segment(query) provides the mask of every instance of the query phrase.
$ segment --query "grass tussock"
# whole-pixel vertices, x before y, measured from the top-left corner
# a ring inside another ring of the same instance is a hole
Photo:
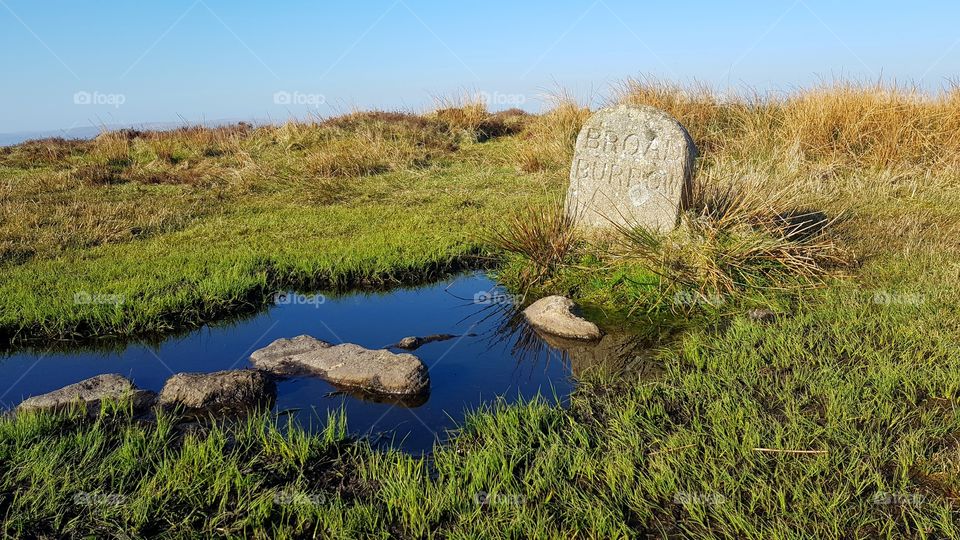
[[[700,84],[684,86],[646,78],[627,81],[618,88],[617,101],[656,106],[677,117],[686,127],[701,151],[697,175],[712,178],[745,178],[764,195],[776,199],[778,193],[787,191],[802,195],[802,204],[834,216],[849,214],[851,226],[845,227],[846,241],[864,256],[927,246],[960,251],[956,233],[960,231],[960,216],[946,209],[960,203],[955,181],[960,172],[960,91],[955,84],[933,95],[908,85],[864,84],[842,80],[784,94],[759,95],[755,93],[723,94]],[[764,178],[761,184],[751,179]]]
[[[90,148],[90,142],[85,140],[66,139],[57,137],[26,141],[20,145],[0,147],[0,166],[27,169],[38,167],[63,165],[68,158],[87,152]]]
[[[500,252],[520,256],[524,262],[519,278],[527,287],[539,285],[542,280],[567,263],[581,241],[574,219],[567,213],[562,200],[557,199],[546,205],[538,206],[528,206],[508,217],[504,226],[490,233],[492,243]]]
[[[572,99],[560,96],[556,99],[553,108],[536,117],[525,126],[520,135],[524,142],[519,151],[518,166],[521,170],[528,173],[546,171],[568,172],[573,153],[573,147],[580,129],[591,113],[589,109],[578,104]]]
[[[356,113],[328,120],[318,125],[316,129],[290,124],[286,126],[290,133],[284,133],[284,142],[294,148],[307,148],[307,167],[319,176],[330,177],[356,177],[425,166],[435,160],[456,150],[460,142],[457,134],[453,133],[449,124],[423,117],[400,113]]]
[[[762,95],[749,92],[723,95],[702,83],[683,86],[650,78],[631,79],[618,86],[616,100],[627,103],[652,105],[668,112],[683,123],[705,155],[746,158],[783,157],[809,165],[830,165],[849,169],[878,170],[901,168],[915,171],[935,167],[956,167],[960,161],[960,89],[954,85],[935,95],[929,95],[918,88],[906,85],[864,84],[846,81],[831,82],[785,94]]]
[[[618,226],[618,242],[612,251],[614,260],[641,264],[660,278],[659,286],[667,299],[681,294],[695,294],[697,298],[717,298],[760,290],[820,286],[826,279],[852,263],[851,256],[834,233],[835,218],[829,218],[821,212],[797,208],[789,194],[781,193],[776,197],[762,196],[741,186],[704,186],[695,191],[692,207],[682,214],[680,227],[670,234],[656,234],[640,227]]]

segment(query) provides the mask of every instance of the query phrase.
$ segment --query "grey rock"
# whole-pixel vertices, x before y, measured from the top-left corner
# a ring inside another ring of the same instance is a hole
[[[573,301],[565,297],[556,295],[543,298],[533,303],[522,312],[526,320],[534,327],[542,332],[564,338],[580,340],[599,340],[602,334],[595,324],[582,318],[575,314],[575,305]]]
[[[128,379],[118,374],[106,374],[90,378],[49,393],[32,397],[22,402],[17,408],[17,412],[36,411],[62,411],[78,405],[86,407],[88,414],[97,414],[103,401],[109,401],[124,402],[131,399],[135,411],[139,412],[150,407],[155,402],[156,393],[139,389]]]
[[[577,138],[566,202],[567,211],[582,227],[590,229],[609,229],[618,226],[632,227],[641,226],[657,232],[668,232],[676,226],[681,208],[688,203],[692,183],[693,165],[698,151],[685,128],[676,120],[661,110],[647,106],[618,105],[600,110],[585,123]]]
[[[405,353],[397,354],[384,349],[372,350],[353,344],[335,345],[304,335],[289,339],[279,339],[252,354],[251,361],[255,367],[281,377],[306,376],[317,376],[335,385],[355,389],[374,394],[397,395],[418,395],[429,389],[429,377],[427,368],[420,359],[413,355]]]
[[[244,369],[223,371],[211,373],[179,373],[167,380],[159,396],[159,404],[166,407],[178,407],[196,411],[218,411],[224,409],[250,409],[259,406],[270,406],[276,396],[276,384],[272,377],[260,371]]]

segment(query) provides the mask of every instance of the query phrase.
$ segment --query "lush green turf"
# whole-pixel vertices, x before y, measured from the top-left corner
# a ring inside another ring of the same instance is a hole
[[[326,433],[309,438],[294,430],[282,435],[263,417],[181,438],[167,420],[154,427],[137,427],[105,417],[93,423],[52,416],[28,416],[0,422],[0,499],[7,534],[148,534],[281,537],[295,536],[510,537],[624,537],[638,534],[767,538],[949,536],[960,534],[955,503],[960,483],[960,412],[960,349],[957,345],[960,288],[948,260],[930,257],[867,267],[862,285],[846,284],[803,294],[788,316],[764,325],[737,314],[685,335],[658,356],[666,374],[654,380],[593,375],[564,408],[542,401],[507,407],[498,405],[470,417],[456,441],[425,460],[343,442],[343,422],[332,420]],[[730,304],[728,311],[742,313],[743,306]]]

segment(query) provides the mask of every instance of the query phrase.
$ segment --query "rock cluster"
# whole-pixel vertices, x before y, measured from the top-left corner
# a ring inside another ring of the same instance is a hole
[[[118,374],[100,375],[24,401],[17,407],[16,412],[59,410],[77,406],[84,407],[89,414],[95,414],[104,402],[132,403],[135,412],[142,413],[154,406],[197,414],[270,407],[276,401],[277,379],[293,377],[319,377],[340,388],[362,393],[375,399],[396,400],[421,400],[429,393],[430,379],[427,366],[414,354],[392,352],[387,348],[414,349],[427,343],[462,337],[449,334],[435,334],[423,337],[408,337],[385,349],[369,349],[350,343],[336,345],[305,335],[277,340],[253,353],[250,358],[253,369],[238,369],[206,373],[178,373],[168,379],[159,394],[137,388],[132,381]],[[534,328],[549,335],[573,340],[596,341],[602,337],[599,327],[575,314],[577,308],[570,299],[560,296],[550,296],[537,301],[522,313]]]

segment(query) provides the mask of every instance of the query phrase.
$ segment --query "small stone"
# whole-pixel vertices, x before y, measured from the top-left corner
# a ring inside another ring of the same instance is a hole
[[[394,348],[406,350],[415,350],[427,344],[436,342],[445,341],[461,337],[468,337],[475,336],[475,334],[456,335],[450,334],[433,334],[426,336],[409,336],[402,339],[395,344],[384,348]]]
[[[692,184],[693,166],[697,151],[692,139],[680,123],[665,112],[650,106],[619,105],[600,110],[588,119],[581,130],[576,142],[566,203],[567,213],[582,227],[593,229],[611,229],[617,226],[630,227],[641,226],[656,232],[667,232],[675,228],[681,208],[688,202]]]
[[[397,395],[415,395],[427,391],[430,381],[427,368],[419,358],[407,353],[397,354],[384,349],[372,350],[353,344],[335,345],[304,335],[291,339],[279,339],[252,354],[251,361],[255,367],[281,377],[308,376],[317,376],[335,385],[355,389],[374,394]]]
[[[767,323],[775,321],[779,315],[777,312],[769,309],[753,309],[748,312],[748,318],[754,322]]]
[[[412,350],[418,348],[422,345],[423,341],[420,337],[410,336],[402,339],[393,347],[408,350]]]
[[[223,371],[211,373],[179,373],[168,379],[159,396],[159,404],[168,407],[182,407],[189,410],[200,411],[216,411],[224,409],[250,409],[260,406],[271,406],[276,396],[276,384],[269,375],[255,370],[244,369]]]
[[[103,401],[108,401],[122,402],[128,399],[132,401],[135,412],[140,412],[148,408],[155,402],[156,393],[139,389],[128,379],[118,374],[106,374],[93,377],[46,394],[34,396],[22,402],[17,408],[17,412],[36,411],[62,411],[78,404],[85,406],[88,414],[97,414]]]
[[[580,317],[575,314],[575,305],[573,301],[565,297],[556,295],[543,298],[533,303],[522,312],[530,324],[542,332],[570,339],[585,340],[599,340],[602,334],[595,324]]]

